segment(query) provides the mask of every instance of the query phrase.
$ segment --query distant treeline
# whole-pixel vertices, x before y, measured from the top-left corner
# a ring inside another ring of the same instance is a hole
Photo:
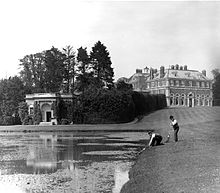
[[[106,46],[99,41],[92,47],[90,54],[87,52],[87,48],[80,48],[74,51],[72,46],[67,46],[61,50],[55,47],[41,52],[27,55],[20,59],[20,72],[18,76],[8,78],[0,80],[0,125],[33,124],[39,124],[42,120],[41,110],[39,105],[35,104],[32,116],[28,114],[28,107],[25,102],[25,95],[33,93],[67,93],[72,94],[74,100],[70,102],[61,101],[53,104],[53,108],[55,116],[60,124],[75,123],[118,123],[131,121],[136,117],[150,111],[162,108],[166,106],[165,101],[165,97],[161,95],[156,96],[146,95],[132,91],[132,86],[123,82],[114,83],[114,73],[110,56]],[[78,93],[77,97],[74,93]]]

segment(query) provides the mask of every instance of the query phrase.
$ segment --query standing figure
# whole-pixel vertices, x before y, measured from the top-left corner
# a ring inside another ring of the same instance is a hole
[[[172,115],[170,117],[171,123],[169,124],[173,127],[174,131],[174,139],[176,143],[178,140],[178,136],[179,126],[177,120],[176,121]]]
[[[151,147],[149,146],[154,146],[161,145],[162,137],[161,135],[157,133],[152,133],[154,132],[150,131],[148,133],[150,137],[150,140],[148,146]]]

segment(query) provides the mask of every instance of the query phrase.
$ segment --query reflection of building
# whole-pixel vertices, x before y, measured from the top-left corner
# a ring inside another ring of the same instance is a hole
[[[54,112],[52,108],[52,104],[59,101],[61,99],[63,99],[65,101],[71,101],[72,99],[72,95],[70,94],[49,93],[48,93],[36,93],[32,94],[27,94],[26,97],[26,101],[29,107],[29,113],[32,114],[33,112],[34,103],[36,103],[40,105],[40,107],[42,115],[42,121],[45,122],[50,122],[51,120],[54,116]]]
[[[177,64],[174,66],[173,64],[170,68],[166,69],[161,65],[159,72],[155,69],[150,68],[150,69],[146,68],[143,70],[137,69],[135,74],[130,77],[127,81],[128,83],[132,84],[134,91],[145,92],[152,94],[165,94],[167,99],[167,106],[186,106],[190,107],[197,106],[212,106],[212,100],[213,102],[212,93],[212,81],[206,77],[206,72],[205,70],[201,73],[195,70],[188,70],[186,65],[183,67]]]
[[[46,172],[51,172],[57,169],[58,155],[57,149],[56,146],[57,140],[57,136],[55,135],[40,135],[40,139],[44,140],[42,142],[41,140],[34,146],[30,146],[29,149],[29,154],[27,158],[27,166],[30,166],[34,168],[35,172],[39,173],[42,171]]]
[[[113,193],[119,193],[123,185],[129,180],[129,176],[128,174],[130,167],[129,167],[126,165],[117,165],[115,168],[115,174],[114,176],[115,180],[115,184],[112,190]],[[126,166],[124,169],[123,166]]]

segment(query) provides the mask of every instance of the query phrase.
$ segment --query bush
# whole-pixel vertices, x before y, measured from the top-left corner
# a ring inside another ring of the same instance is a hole
[[[34,104],[34,108],[33,121],[34,124],[37,125],[42,121],[42,116],[40,108],[40,105],[39,104],[35,102]]]
[[[19,103],[19,109],[18,113],[19,111],[19,116],[22,123],[24,126],[27,122],[28,116],[28,106],[26,102],[23,102]]]

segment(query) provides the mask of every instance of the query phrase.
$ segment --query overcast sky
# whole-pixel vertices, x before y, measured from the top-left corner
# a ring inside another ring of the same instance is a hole
[[[206,68],[208,76],[212,77],[210,71],[215,68],[220,68],[220,2],[215,1],[211,2],[205,2],[197,1],[191,2],[177,1],[169,2],[163,1],[159,2],[141,1],[92,1],[54,0],[9,0],[0,2],[0,23],[1,27],[0,36],[0,51],[1,55],[0,66],[0,78],[4,78],[18,74],[19,70],[19,59],[23,58],[25,55],[37,53],[50,48],[53,46],[61,49],[68,45],[72,45],[76,51],[80,46],[87,47],[89,52],[94,44],[99,40],[105,45],[110,53],[116,81],[121,76],[129,77],[135,72],[136,68],[141,68],[147,67],[159,68],[162,64],[166,67],[173,64],[188,65],[188,69],[193,69],[201,71]]]

